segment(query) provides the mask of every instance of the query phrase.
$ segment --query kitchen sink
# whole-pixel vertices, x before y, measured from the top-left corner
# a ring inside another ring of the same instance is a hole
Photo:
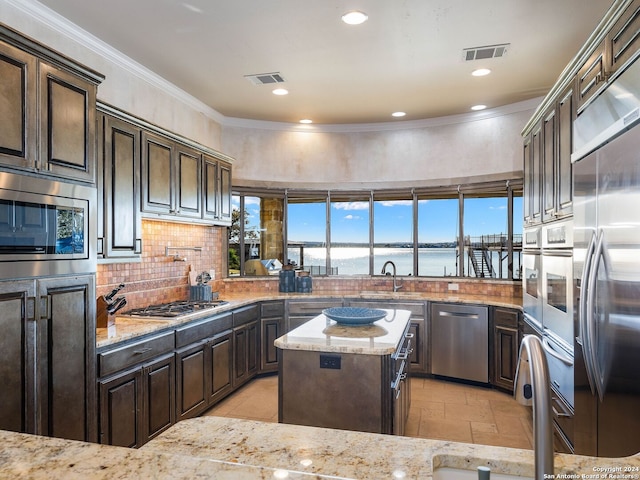
[[[434,468],[432,479],[435,480],[478,480],[478,472],[475,470],[468,470],[448,467]],[[533,480],[533,477],[522,476],[516,475],[491,472],[490,480]]]
[[[361,291],[359,295],[363,298],[375,298],[398,299],[416,299],[420,300],[424,298],[424,294],[417,292],[405,292],[397,291],[399,292],[385,291]]]

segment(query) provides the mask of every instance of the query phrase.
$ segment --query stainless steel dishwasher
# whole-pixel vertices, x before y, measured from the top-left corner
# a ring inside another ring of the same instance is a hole
[[[433,303],[431,307],[432,355],[432,374],[485,383],[489,383],[489,347],[488,308],[484,306],[477,306]]]

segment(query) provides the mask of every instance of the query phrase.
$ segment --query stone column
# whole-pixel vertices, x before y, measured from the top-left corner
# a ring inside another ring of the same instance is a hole
[[[263,259],[277,258],[281,263],[284,260],[283,241],[283,227],[284,199],[280,198],[261,198],[260,217],[260,224],[263,231],[261,231],[261,254]]]

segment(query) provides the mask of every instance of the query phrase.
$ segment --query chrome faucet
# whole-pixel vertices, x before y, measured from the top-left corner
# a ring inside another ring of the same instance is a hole
[[[383,266],[382,269],[381,273],[387,275],[389,274],[386,271],[387,265],[391,265],[392,266],[393,286],[393,292],[397,292],[401,287],[402,289],[402,285],[398,285],[396,282],[396,268],[395,264],[391,261],[386,261]]]

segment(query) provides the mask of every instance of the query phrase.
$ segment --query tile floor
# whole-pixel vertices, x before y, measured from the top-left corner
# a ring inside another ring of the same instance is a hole
[[[523,406],[514,401],[511,395],[491,389],[432,379],[411,378],[411,405],[406,430],[407,436],[498,446],[532,449],[533,443],[531,409]],[[255,378],[235,393],[207,411],[204,415],[212,415],[274,422],[278,422],[278,394],[277,375]]]

